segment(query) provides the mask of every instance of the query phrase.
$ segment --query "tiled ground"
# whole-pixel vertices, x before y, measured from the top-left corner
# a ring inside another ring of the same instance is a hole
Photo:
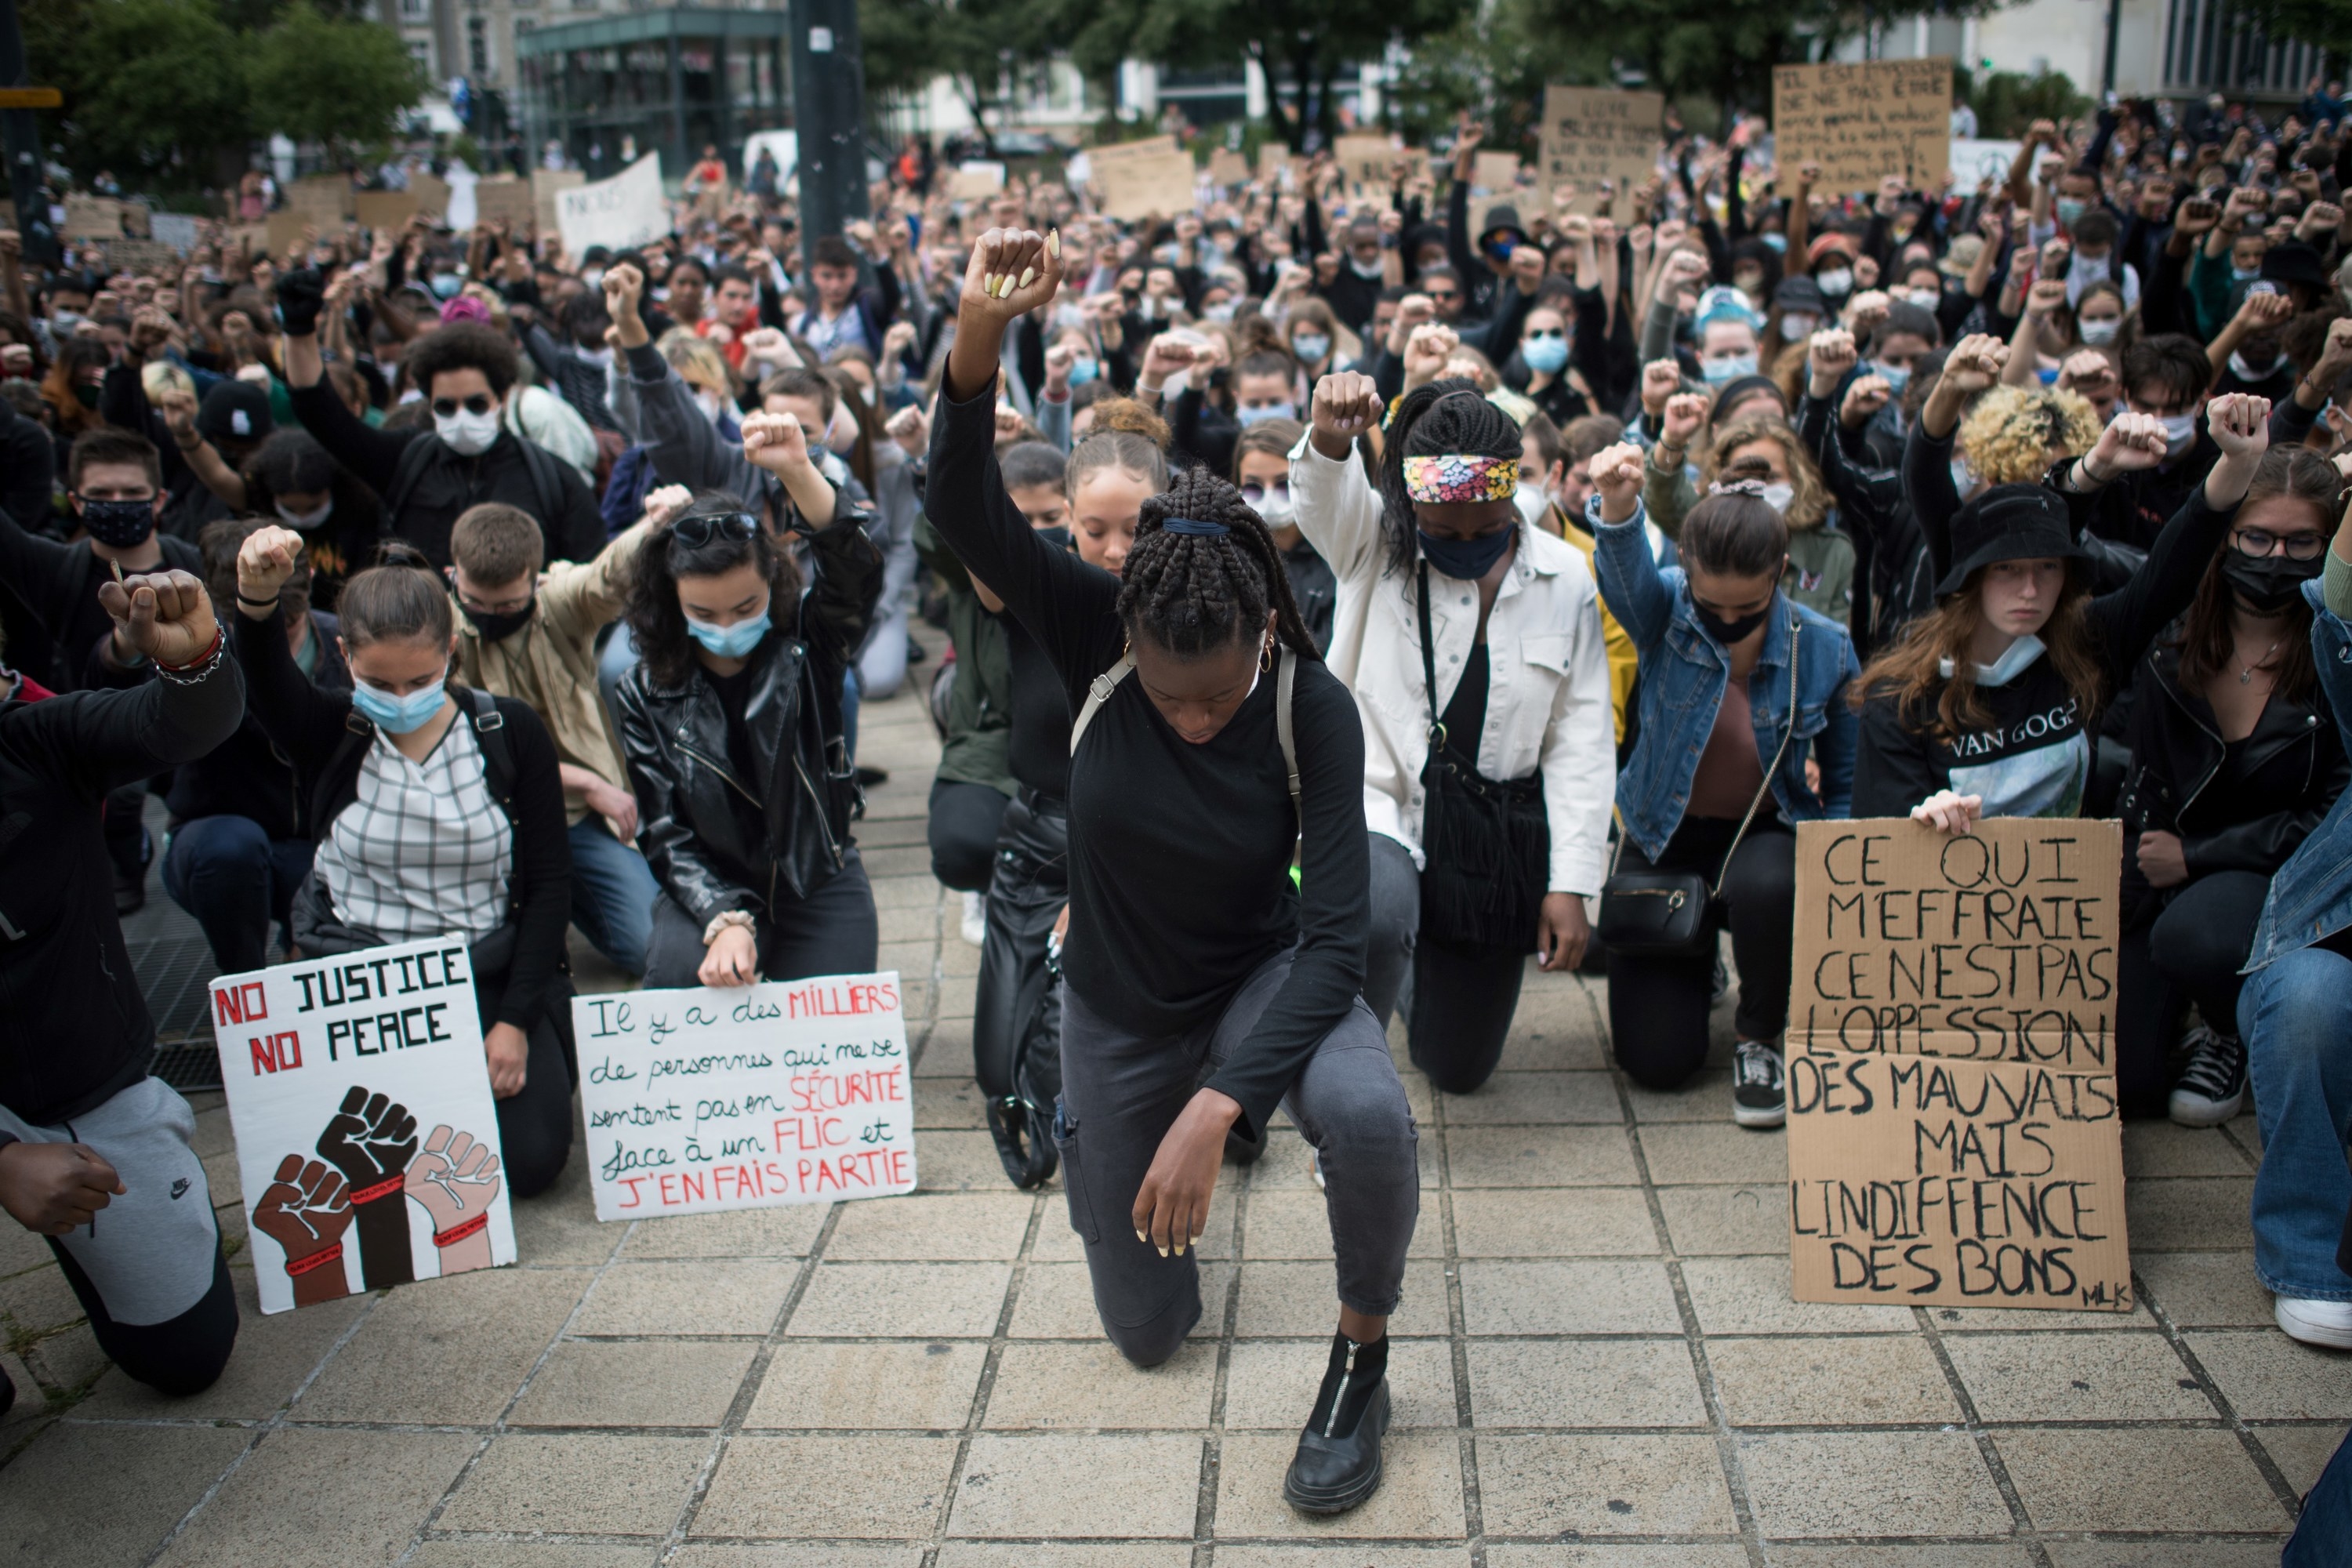
[[[411,1563],[434,1568],[818,1565],[845,1568],[2247,1568],[2273,1562],[2294,1505],[2352,1418],[2352,1361],[2299,1348],[2273,1330],[2246,1249],[2252,1121],[2202,1134],[2154,1124],[2126,1132],[2138,1310],[2130,1316],[1801,1307],[1788,1300],[1780,1138],[1731,1128],[1720,1068],[1682,1095],[1645,1094],[1606,1069],[1599,984],[1531,976],[1502,1074],[1476,1096],[1434,1097],[1408,1071],[1422,1129],[1423,1207],[1391,1364],[1397,1414],[1381,1493],[1356,1514],[1316,1523],[1286,1509],[1277,1488],[1333,1322],[1328,1238],[1295,1135],[1225,1181],[1209,1237],[1205,1326],[1168,1367],[1135,1373],[1102,1344],[1059,1193],[1017,1194],[999,1173],[967,1073],[974,951],[955,936],[958,905],[925,875],[922,812],[934,746],[913,699],[867,709],[866,754],[893,770],[862,836],[882,910],[885,963],[906,974],[918,1059],[921,1195],[866,1205],[598,1226],[582,1178],[516,1209],[520,1267],[263,1320],[251,1308],[226,1377],[194,1400],[161,1402],[108,1371],[41,1244],[0,1226],[0,1362],[26,1392],[0,1438],[0,1561],[83,1565]],[[198,1097],[215,1196],[236,1192],[218,1096]]]

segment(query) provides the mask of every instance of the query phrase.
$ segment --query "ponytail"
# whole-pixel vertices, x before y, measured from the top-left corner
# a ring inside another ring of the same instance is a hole
[[[379,641],[427,640],[445,647],[456,630],[446,585],[423,552],[404,541],[386,539],[379,546],[377,563],[348,579],[336,604],[345,644],[354,650]]]

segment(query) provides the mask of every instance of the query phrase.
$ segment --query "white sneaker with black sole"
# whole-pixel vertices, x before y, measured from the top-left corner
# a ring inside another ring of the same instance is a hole
[[[961,934],[963,941],[972,946],[979,947],[984,945],[986,931],[984,894],[977,891],[968,891],[963,894],[963,906],[961,922]]]
[[[1734,1120],[1738,1125],[1757,1130],[1781,1127],[1786,1120],[1785,1074],[1781,1052],[1771,1045],[1745,1039],[1737,1043],[1734,1068]]]
[[[2352,1350],[2352,1301],[2294,1299],[2282,1296],[2274,1299],[2274,1320],[2281,1331],[2300,1342],[2336,1350]]]
[[[2190,1049],[2189,1061],[2171,1092],[2168,1104],[2169,1119],[2180,1125],[2199,1128],[2217,1126],[2234,1119],[2242,1109],[2247,1086],[2248,1058],[2242,1041],[2200,1025],[2186,1037]]]

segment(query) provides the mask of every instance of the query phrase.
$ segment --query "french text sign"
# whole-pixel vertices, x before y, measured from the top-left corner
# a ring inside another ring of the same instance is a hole
[[[557,220],[565,251],[575,258],[596,245],[621,250],[643,245],[669,232],[670,214],[663,191],[659,153],[648,153],[609,179],[574,186],[553,193]]]
[[[2126,1310],[2132,1306],[2114,1052],[2121,827],[2111,820],[1994,818],[1957,837],[1904,819],[1806,823],[1798,826],[1794,952],[1787,1049],[1792,1281],[1798,1300]]]
[[[1791,172],[1811,160],[1822,164],[1823,187],[1837,193],[1874,188],[1886,174],[1903,175],[1914,189],[1937,186],[1948,168],[1953,73],[1950,59],[1941,57],[1863,63],[1775,66],[1773,73],[1773,127],[1778,164]]]
[[[455,936],[364,950],[215,980],[210,997],[262,1310],[274,1313],[373,1289],[514,1262],[516,1252],[497,1124],[467,943]]]
[[[909,1065],[898,974],[894,972],[762,984],[745,988],[657,990],[573,998],[591,1180],[599,1220],[624,1220],[887,1195],[913,1191],[917,1181]]]
[[[1541,132],[1539,184],[1547,196],[1568,184],[1578,188],[1572,211],[1590,216],[1608,209],[1599,188],[1605,180],[1621,197],[1645,185],[1655,173],[1664,104],[1662,94],[1552,85],[1546,89]]]

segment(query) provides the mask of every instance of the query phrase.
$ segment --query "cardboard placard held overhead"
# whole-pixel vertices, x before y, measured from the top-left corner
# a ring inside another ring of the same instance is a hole
[[[321,215],[321,229],[334,226],[355,214],[357,191],[348,177],[341,174],[310,176],[297,180],[286,188],[286,206]]]
[[[1578,188],[1572,211],[1589,216],[1606,211],[1611,204],[1601,194],[1603,181],[1612,185],[1615,203],[1646,184],[1655,173],[1664,104],[1662,94],[1552,85],[1546,88],[1538,183],[1549,207],[1553,193],[1565,184]]]
[[[182,253],[164,241],[127,237],[105,240],[101,246],[108,272],[123,271],[170,279],[177,271]]]
[[[1173,134],[1160,134],[1139,140],[1097,145],[1085,150],[1092,166],[1098,174],[1106,166],[1129,161],[1155,157],[1181,151]]]
[[[961,163],[948,174],[947,194],[951,199],[966,201],[984,200],[1004,189],[1006,168],[1002,161],[974,160]]]
[[[181,255],[187,255],[200,242],[203,220],[192,216],[170,214],[151,214],[151,236],[156,242],[171,246]]]
[[[410,174],[407,188],[409,194],[415,198],[417,213],[437,221],[444,217],[446,213],[451,193],[446,182],[426,172],[417,171]]]
[[[511,174],[483,178],[476,186],[477,226],[485,226],[502,221],[515,228],[528,227],[535,215],[535,194],[530,183]]]
[[[898,975],[895,972],[762,984],[745,988],[657,990],[573,998],[590,1179],[599,1220],[624,1220],[887,1195],[914,1190],[917,1178],[908,1056]]]
[[[1394,163],[1400,153],[1386,135],[1344,134],[1337,138],[1333,145],[1334,161],[1348,188],[1385,189],[1391,186]]]
[[[282,260],[289,251],[305,243],[306,233],[314,232],[323,236],[338,225],[320,215],[291,208],[284,208],[268,214],[266,226],[267,246],[269,254]]]
[[[1212,182],[1223,188],[1247,183],[1251,177],[1250,163],[1236,151],[1222,147],[1211,152],[1207,171]]]
[[[662,189],[660,155],[656,152],[641,157],[616,176],[556,192],[557,218],[566,253],[576,258],[596,245],[621,250],[639,246],[667,234],[671,227],[669,209]]]
[[[362,191],[356,197],[357,220],[366,230],[398,233],[419,209],[415,194],[405,191]]]
[[[1851,64],[1785,65],[1774,67],[1772,121],[1779,168],[1793,172],[1810,160],[1821,163],[1822,189],[1835,194],[1874,189],[1885,175],[1903,174],[1914,189],[1936,187],[1948,169],[1953,71],[1950,59],[1939,57]]]
[[[112,239],[124,235],[123,216],[125,204],[115,198],[68,193],[65,200],[66,216],[61,236],[69,239]]]
[[[1474,155],[1473,189],[1491,195],[1505,194],[1515,190],[1521,163],[1516,153],[1481,151]]]
[[[269,1314],[372,1289],[515,1262],[516,1250],[468,949],[461,936],[368,949],[215,980],[210,993],[261,1309]]]
[[[551,170],[542,168],[531,172],[530,182],[533,202],[532,215],[535,232],[542,236],[555,235],[559,229],[556,203],[558,192],[584,184],[586,178],[584,173],[577,169]]]
[[[1153,216],[1171,217],[1192,210],[1195,205],[1196,171],[1190,153],[1172,152],[1139,159],[1126,159],[1106,166],[1097,163],[1093,173],[1103,193],[1103,210],[1108,216],[1131,220]]]
[[[2128,1310],[2133,1306],[2114,1057],[2121,827],[2113,821],[1998,817],[1957,838],[1902,818],[1800,824],[1797,836],[1796,932],[1787,1045],[1792,1283],[1800,1301]]]

